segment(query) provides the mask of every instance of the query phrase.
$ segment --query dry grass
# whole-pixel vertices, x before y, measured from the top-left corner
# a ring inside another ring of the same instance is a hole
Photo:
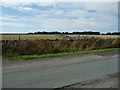
[[[42,39],[61,39],[61,36],[59,35],[53,35],[51,34],[52,35],[48,34],[50,35],[46,34],[48,35],[44,34],[40,35],[34,34],[36,35],[31,35],[27,34],[29,35],[25,34],[27,35],[20,35],[20,40],[29,40]],[[2,36],[1,40],[18,40],[19,39],[19,35],[0,35],[1,36]]]
[[[65,36],[76,37],[80,36],[80,37],[82,36],[87,37],[85,36],[90,37],[94,37],[99,38],[97,37],[102,38],[116,38],[120,37],[119,35],[67,35]]]
[[[2,43],[2,54],[5,56],[23,55],[37,55],[35,54],[39,55],[53,53],[71,52],[75,52],[79,51],[90,50],[102,49],[109,48],[119,48],[120,46],[119,47],[120,41],[120,39],[107,39],[90,37],[88,38],[89,37],[84,37],[84,38],[76,40],[62,40],[64,39],[60,40],[5,40],[7,41],[3,40]]]
[[[23,40],[30,40],[43,39],[61,39],[65,38],[65,36],[75,37],[79,37],[77,36],[82,37],[80,36],[85,37],[83,36],[87,37],[85,36],[90,37],[95,37],[99,38],[97,37],[102,38],[117,38],[120,36],[116,35],[62,35],[48,34],[41,34],[37,35],[39,34],[32,35],[28,35],[30,34],[26,35],[28,34],[24,35],[20,35],[20,39]],[[3,37],[1,38],[0,39],[1,40],[18,40],[19,39],[19,35],[0,35],[0,37]]]

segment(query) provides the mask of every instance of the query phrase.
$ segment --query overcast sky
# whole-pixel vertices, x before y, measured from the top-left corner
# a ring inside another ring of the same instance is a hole
[[[2,26],[2,32],[5,33],[29,32],[44,31],[62,31],[60,32],[66,31],[70,32],[77,31],[97,31],[105,33],[106,32],[114,32],[118,31],[118,3],[116,2],[73,2],[5,2],[1,4],[0,3],[0,7],[2,7],[2,15],[0,15],[0,26]]]

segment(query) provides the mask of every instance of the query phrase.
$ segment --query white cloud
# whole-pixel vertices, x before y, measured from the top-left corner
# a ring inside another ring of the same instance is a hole
[[[118,26],[117,27],[118,20],[117,16],[114,16],[118,14],[117,9],[117,3],[39,3],[35,4],[34,2],[35,5],[40,6],[44,6],[42,7],[49,6],[54,6],[54,8],[46,10],[37,10],[36,16],[28,16],[26,19],[23,15],[23,17],[17,17],[17,19],[13,17],[3,17],[3,19],[11,21],[11,22],[4,22],[3,25],[10,26],[25,27],[36,26],[37,28],[54,29],[64,29],[64,30],[68,28],[75,29],[73,28],[85,29],[108,30],[116,30]],[[10,6],[10,5],[5,4],[6,6],[7,7],[8,7],[19,10],[20,11],[30,11],[34,13],[35,9],[36,8],[32,8],[29,6],[34,3],[29,3],[30,4],[23,3],[22,5],[20,4],[14,4]],[[90,10],[94,10],[96,12],[89,12]],[[72,19],[71,18],[71,17],[77,17]],[[12,21],[15,21],[14,24]]]
[[[13,21],[17,20],[13,17],[15,16],[9,16],[5,17],[0,17],[0,20],[3,21],[3,20],[8,21]]]
[[[113,3],[109,2],[103,2],[97,3],[93,2],[95,3],[83,3],[85,4],[84,7],[86,10],[94,10],[104,13],[112,12],[113,13],[117,13],[118,9],[118,3],[116,2],[111,2]]]
[[[32,11],[33,9],[29,7],[19,7],[17,8],[16,6],[16,10],[17,9],[21,11]]]
[[[58,17],[62,16],[60,17],[64,16],[65,12],[62,10],[55,9],[51,9],[51,10],[42,11],[38,11],[38,13],[41,13],[37,16],[46,17],[52,17],[50,16],[54,17],[57,16]]]
[[[25,1],[21,0],[0,0],[0,2],[118,2],[120,0],[83,0],[85,1],[81,0],[33,0],[35,1],[31,0],[23,0]]]
[[[56,2],[41,2],[36,5],[41,6],[45,6],[43,7],[48,6],[52,6],[56,5]]]
[[[12,2],[14,3],[3,3],[1,6],[14,9],[21,11],[32,11],[34,9],[30,7],[28,6],[30,5],[32,4],[28,3],[16,3]],[[29,5],[27,6],[25,5]]]
[[[28,24],[20,23],[8,22],[0,22],[0,26],[6,26],[19,27],[35,27]]]
[[[65,29],[70,28],[75,29],[73,28],[85,29],[89,29],[93,30],[91,29],[102,30],[107,30],[116,29],[117,25],[117,19],[112,17],[113,16],[109,16],[107,17],[106,15],[106,17],[102,15],[101,15],[96,18],[92,17],[94,18],[82,18],[74,19],[70,19],[62,18],[64,19],[52,18],[43,18],[39,16],[32,19],[31,19],[33,22],[33,19],[36,24],[36,26],[45,28],[50,29]],[[103,17],[105,18],[100,18]]]
[[[90,15],[92,14],[84,10],[72,10],[68,12],[65,14],[65,16],[70,17],[76,17],[81,18],[82,17],[83,18],[88,16],[92,16]]]
[[[29,11],[33,10],[33,8],[29,7],[34,4],[34,5],[46,7],[47,6],[52,6],[57,9],[63,9],[61,8],[66,9],[80,9],[91,10],[95,10],[103,12],[113,12],[115,13],[118,8],[118,4],[119,3],[115,2],[114,3],[117,3],[115,4],[107,2],[101,2],[103,1],[99,2],[85,2],[87,3],[83,2],[79,3],[79,4],[75,2],[56,2],[58,1],[54,2],[35,2],[37,1],[30,2],[27,0],[23,1],[25,2],[20,1],[16,2],[18,1],[14,2],[8,2],[13,0],[11,0],[4,2],[0,4],[0,6],[8,7],[11,8],[20,10],[24,10]]]

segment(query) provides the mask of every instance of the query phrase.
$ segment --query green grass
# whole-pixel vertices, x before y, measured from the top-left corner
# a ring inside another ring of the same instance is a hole
[[[67,52],[54,54],[50,54],[36,55],[22,55],[10,57],[10,60],[25,60],[29,59],[42,58],[55,57],[65,56],[70,55],[74,55],[87,54],[101,52],[106,52],[113,51],[120,50],[120,48],[110,48],[108,49],[103,49],[93,50],[89,50],[78,52]]]

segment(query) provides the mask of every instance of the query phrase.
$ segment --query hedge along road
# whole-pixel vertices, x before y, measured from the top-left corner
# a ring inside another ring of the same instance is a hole
[[[76,55],[60,57],[50,58],[41,59],[24,61],[18,61],[6,63],[3,63],[3,84],[2,82],[3,88],[57,88],[69,85],[87,80],[94,79],[101,77],[109,73],[119,72],[118,71],[118,53],[117,51],[113,51],[113,52],[100,53],[92,54]]]

